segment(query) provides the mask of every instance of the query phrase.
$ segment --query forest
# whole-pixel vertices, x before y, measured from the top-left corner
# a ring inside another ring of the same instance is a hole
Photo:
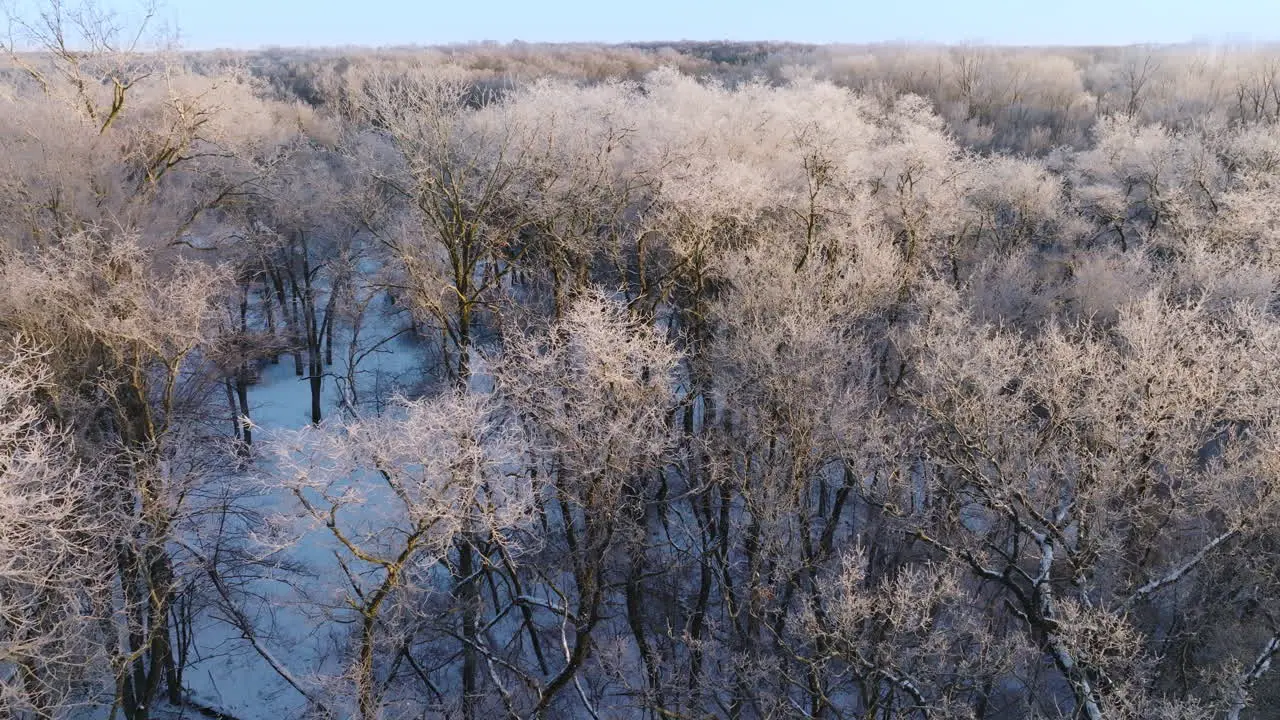
[[[0,59],[0,717],[6,720],[813,719],[841,720],[1239,720],[1277,717],[1280,708],[1280,360],[1280,48],[1261,46],[1022,47],[675,42],[616,45],[475,44],[440,47],[185,52],[157,37],[153,15],[126,21],[91,3],[44,0],[38,12],[10,17]]]

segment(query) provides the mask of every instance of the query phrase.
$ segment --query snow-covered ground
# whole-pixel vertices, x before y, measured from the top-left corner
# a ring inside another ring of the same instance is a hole
[[[317,688],[324,677],[337,672],[336,651],[344,639],[335,635],[350,627],[321,617],[326,613],[347,613],[338,606],[346,580],[335,558],[336,542],[325,528],[306,528],[296,542],[270,555],[269,519],[298,515],[298,501],[275,482],[278,465],[264,449],[283,433],[299,430],[310,424],[310,387],[306,379],[295,376],[293,359],[286,355],[276,364],[266,366],[249,392],[251,418],[256,427],[254,459],[242,474],[228,480],[245,514],[245,526],[250,540],[244,548],[265,558],[257,577],[226,579],[238,609],[254,626],[257,643],[305,687]],[[183,680],[193,699],[243,720],[282,720],[299,715],[307,707],[307,699],[280,676],[220,607],[209,607],[197,617],[191,661]],[[422,349],[405,335],[387,342],[361,359],[356,376],[361,402],[381,401],[416,383]],[[395,333],[395,318],[382,316],[380,300],[371,307],[359,343],[366,349]],[[341,416],[342,397],[335,377],[325,377],[323,411],[329,420]],[[346,376],[350,331],[335,336],[333,366],[325,369],[334,375]],[[216,535],[196,532],[184,541],[204,554],[214,549],[201,543]]]

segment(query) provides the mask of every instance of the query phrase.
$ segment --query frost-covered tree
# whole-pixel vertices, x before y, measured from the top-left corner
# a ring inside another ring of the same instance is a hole
[[[57,717],[110,701],[113,689],[110,655],[116,638],[102,630],[104,621],[110,630],[109,610],[100,603],[109,594],[116,561],[111,548],[129,534],[128,520],[113,505],[109,493],[111,479],[92,464],[78,458],[71,433],[50,419],[38,396],[50,390],[53,377],[42,354],[23,338],[14,338],[0,360],[0,553],[5,558],[0,564],[0,709],[11,717]]]

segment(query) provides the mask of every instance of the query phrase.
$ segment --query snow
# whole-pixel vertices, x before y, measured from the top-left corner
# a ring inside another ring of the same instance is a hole
[[[209,607],[196,619],[193,659],[183,677],[191,698],[242,720],[276,720],[300,716],[307,708],[308,700],[273,668],[273,664],[310,692],[321,695],[325,680],[340,671],[336,656],[348,626],[326,618],[351,612],[337,606],[346,580],[335,559],[336,541],[325,528],[305,528],[297,542],[272,554],[267,519],[298,515],[298,500],[272,480],[278,465],[261,449],[284,431],[298,430],[310,424],[310,388],[307,379],[296,377],[291,356],[263,368],[258,382],[249,389],[250,415],[255,427],[255,458],[244,473],[228,480],[250,518],[244,529],[260,541],[248,551],[265,555],[260,576],[227,583],[241,619],[255,626],[251,639],[218,606]],[[420,350],[405,334],[387,342],[363,358],[355,375],[362,402],[377,403],[414,384]],[[373,302],[360,337],[360,349],[366,349],[396,333],[398,319]],[[333,375],[346,376],[350,330],[334,335],[334,364],[326,370]],[[341,415],[343,400],[333,376],[324,378],[323,411],[330,418]],[[221,534],[210,532],[180,540],[197,553],[208,553],[201,541]]]

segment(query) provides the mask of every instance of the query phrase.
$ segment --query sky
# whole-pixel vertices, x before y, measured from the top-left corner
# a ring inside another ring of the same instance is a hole
[[[164,0],[163,17],[178,24],[185,49],[227,47],[437,44],[520,40],[528,42],[683,40],[782,40],[802,42],[981,42],[1001,44],[1101,44],[1280,41],[1280,0],[299,0],[297,0]],[[136,0],[98,0],[123,9],[136,6]]]

